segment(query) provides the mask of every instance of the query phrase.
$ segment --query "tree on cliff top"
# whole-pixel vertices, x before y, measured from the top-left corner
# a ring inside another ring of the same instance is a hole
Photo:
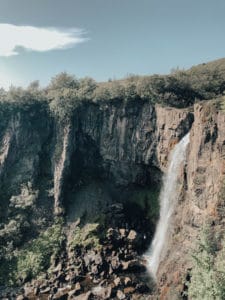
[[[47,89],[47,96],[49,100],[50,104],[49,103],[50,109],[53,113],[60,121],[67,122],[71,117],[74,111],[81,102],[81,101],[93,99],[93,93],[96,87],[96,84],[94,80],[88,77],[79,80],[75,77],[64,72],[56,76],[51,80],[50,84]]]
[[[53,78],[52,79],[47,89],[47,98],[48,98],[50,102],[49,107],[50,105],[50,109],[57,118],[61,121],[68,121],[70,118],[72,114],[78,100],[77,91],[79,87],[79,83],[77,79],[73,76],[67,74],[67,73],[63,72]]]

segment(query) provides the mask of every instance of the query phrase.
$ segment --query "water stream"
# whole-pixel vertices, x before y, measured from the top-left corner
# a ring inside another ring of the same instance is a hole
[[[175,206],[177,202],[179,194],[178,189],[178,178],[180,174],[180,168],[182,164],[186,158],[186,149],[189,142],[189,133],[183,137],[179,143],[175,146],[170,155],[169,162],[169,166],[166,174],[164,175],[162,189],[160,195],[160,216],[153,241],[147,254],[145,255],[147,256],[149,269],[153,276],[156,277],[156,275],[160,262],[163,258],[163,251],[166,246],[167,239],[170,223],[171,216],[174,211]]]

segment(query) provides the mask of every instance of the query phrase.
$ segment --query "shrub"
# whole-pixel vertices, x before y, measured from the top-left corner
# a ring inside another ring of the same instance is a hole
[[[94,96],[94,92],[97,86],[96,81],[89,77],[85,77],[85,78],[80,79],[79,83],[78,96],[79,100],[93,100]]]
[[[23,210],[33,206],[38,196],[38,191],[34,191],[32,190],[32,186],[30,182],[26,183],[28,184],[23,184],[21,187],[21,192],[19,195],[13,196],[11,197],[10,202],[10,206],[13,207],[13,211],[16,209],[23,209]]]
[[[45,271],[50,267],[51,259],[59,254],[63,242],[65,238],[63,231],[62,224],[62,220],[58,219],[55,224],[48,228],[47,230],[40,234],[38,238],[30,242],[24,249],[19,251],[16,253],[17,263],[17,268],[15,277],[17,282],[20,281],[25,282],[23,281],[29,280],[38,276],[41,272]]]
[[[188,296],[192,299],[200,300],[201,299],[209,300],[218,299],[225,299],[225,255],[225,243],[221,251],[217,248],[218,241],[210,227],[205,227],[202,231],[200,239],[192,256],[193,258],[193,267],[191,271],[191,280],[189,284],[188,292]]]
[[[49,99],[50,105],[49,103],[50,110],[57,119],[61,122],[68,123],[72,116],[75,109],[80,105],[82,101],[87,100],[93,99],[93,93],[96,87],[96,84],[94,80],[90,78],[85,78],[78,80],[73,76],[67,74],[67,73],[63,72],[53,78],[47,90],[47,98]]]
[[[77,226],[74,230],[72,238],[70,242],[70,247],[73,248],[79,247],[83,247],[87,249],[91,248],[100,249],[101,247],[98,235],[99,224],[95,223],[91,224],[87,224],[83,227],[81,228]]]

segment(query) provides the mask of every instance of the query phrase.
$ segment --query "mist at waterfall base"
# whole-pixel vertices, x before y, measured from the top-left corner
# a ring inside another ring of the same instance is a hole
[[[155,235],[150,248],[145,255],[147,259],[148,265],[148,269],[152,276],[156,278],[157,271],[161,260],[163,259],[163,251],[166,246],[168,233],[170,225],[171,217],[174,211],[175,206],[179,196],[178,188],[178,181],[179,173],[181,165],[185,162],[186,158],[186,149],[189,142],[189,132],[181,139],[179,143],[175,146],[170,155],[169,162],[169,166],[167,171],[165,175],[164,175],[162,188],[159,199],[160,203],[160,215],[156,230]]]

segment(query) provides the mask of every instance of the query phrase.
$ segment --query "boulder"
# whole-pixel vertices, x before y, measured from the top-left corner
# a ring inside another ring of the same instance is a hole
[[[18,295],[16,298],[16,300],[26,300],[28,298],[26,298],[22,295]]]
[[[135,290],[135,288],[133,287],[127,287],[125,289],[124,287],[124,292],[125,296],[127,294],[132,294]]]
[[[132,241],[136,239],[137,235],[136,231],[132,230],[130,230],[130,231],[127,238],[129,238],[127,239]]]
[[[116,295],[119,300],[122,300],[126,298],[125,294],[120,290],[118,290]]]
[[[125,271],[129,270],[130,271],[138,273],[140,272],[144,272],[145,270],[145,266],[140,264],[140,262],[136,259],[132,259],[134,260],[124,261],[120,262],[122,263],[122,269]]]
[[[114,282],[115,286],[119,286],[121,282],[120,278],[118,277],[116,278],[115,278],[113,282]]]
[[[113,270],[117,270],[121,265],[121,263],[118,256],[114,256],[111,261],[111,266]]]
[[[126,235],[126,229],[122,228],[118,230],[120,231],[119,232],[121,236],[121,237],[125,237]]]
[[[54,296],[53,299],[60,299],[60,300],[65,298],[66,299],[67,299],[68,293],[70,289],[70,286],[66,286],[66,287],[59,288],[57,292]]]
[[[124,282],[125,286],[130,285],[132,283],[130,278],[129,277],[125,277]]]
[[[78,295],[80,296],[76,296],[72,299],[77,300],[87,300],[91,299],[92,292],[91,294],[90,290],[89,292]]]
[[[46,294],[49,293],[51,289],[50,289],[49,285],[48,287],[44,287],[46,288],[40,290],[41,295],[42,294]]]
[[[92,294],[95,296],[105,300],[106,299],[111,299],[112,288],[109,286],[105,287],[99,286],[96,287],[92,289]]]
[[[75,296],[80,293],[82,289],[80,284],[81,283],[77,282],[74,289],[69,292],[68,293],[68,300],[72,299],[71,300],[75,297],[72,296]]]
[[[33,288],[34,287],[25,286],[24,289],[24,295],[29,298],[30,297],[32,297],[34,293]]]

